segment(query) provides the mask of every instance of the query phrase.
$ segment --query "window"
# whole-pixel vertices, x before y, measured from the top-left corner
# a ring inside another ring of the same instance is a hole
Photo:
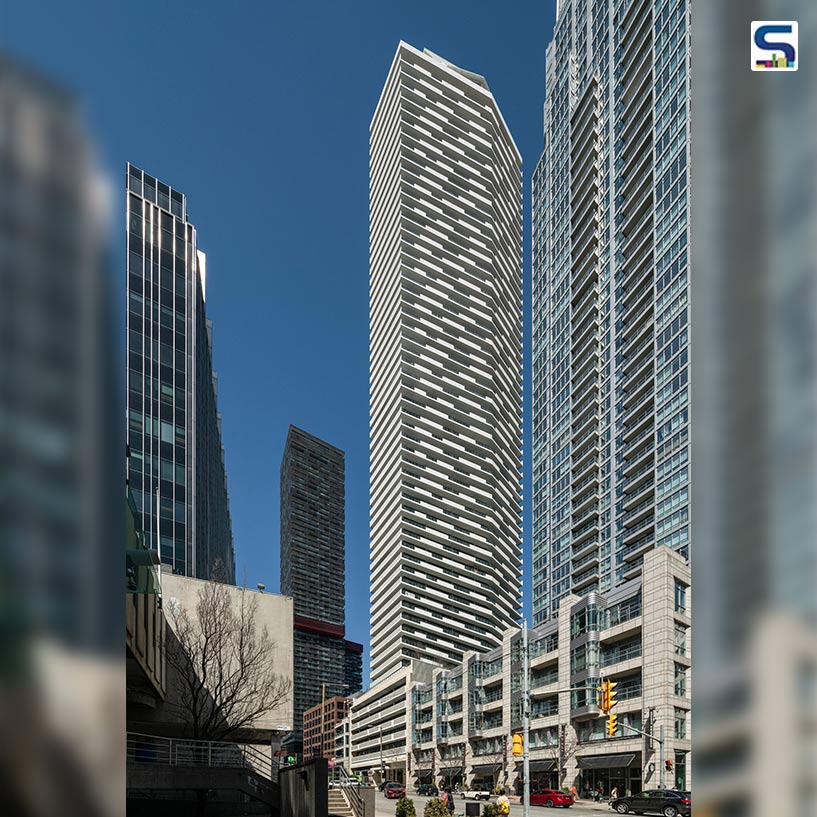
[[[681,581],[675,580],[675,611],[677,612],[686,613],[686,593],[687,587]]]
[[[685,739],[687,735],[686,725],[687,717],[687,711],[683,709],[675,708],[674,712],[675,714],[674,720],[675,734],[675,739]]]
[[[675,673],[674,692],[676,696],[686,696],[686,673],[687,671],[685,666],[680,664],[675,664]]]
[[[686,637],[686,627],[676,623],[675,628],[675,637],[674,642],[675,650],[675,654],[681,656],[686,656],[687,652]]]

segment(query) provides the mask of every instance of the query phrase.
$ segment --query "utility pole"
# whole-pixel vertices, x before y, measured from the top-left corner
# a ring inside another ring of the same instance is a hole
[[[664,727],[662,723],[659,729],[659,759],[660,781],[659,787],[663,790],[665,786],[664,751]]]
[[[529,744],[530,709],[529,666],[528,639],[527,621],[523,618],[523,693],[522,697],[523,709],[523,776],[524,780],[523,793],[523,811],[524,817],[530,817],[530,775]]]

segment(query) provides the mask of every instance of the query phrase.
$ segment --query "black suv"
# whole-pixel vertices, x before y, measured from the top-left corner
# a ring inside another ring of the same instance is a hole
[[[431,796],[436,797],[439,793],[437,787],[433,784],[420,784],[417,788],[416,792],[418,796]]]
[[[682,791],[662,789],[664,790],[647,790],[635,795],[617,798],[610,803],[611,807],[620,814],[632,813],[637,814],[663,815],[665,817],[686,817],[691,814],[691,793]]]

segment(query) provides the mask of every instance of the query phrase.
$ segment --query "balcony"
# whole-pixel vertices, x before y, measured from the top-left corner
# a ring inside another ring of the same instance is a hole
[[[624,511],[627,512],[639,504],[639,500],[643,499],[648,493],[652,498],[652,489],[655,483],[654,479],[650,478],[645,482],[641,483],[636,490],[633,490],[632,494],[628,495],[625,493],[626,498],[623,504]],[[651,467],[645,471],[652,471]],[[650,501],[655,501],[651,499]]]
[[[625,421],[626,424],[623,436],[624,441],[628,443],[635,438],[638,431],[642,432],[646,426],[655,414],[650,406],[631,418],[628,416]]]
[[[638,522],[646,517],[654,508],[654,501],[651,495],[649,498],[637,505],[624,514],[622,521],[623,526],[629,529]]]
[[[654,525],[654,516],[651,515],[632,527],[626,529],[626,533],[621,541],[625,546],[633,543],[636,539],[639,533],[652,528]]]
[[[646,352],[635,357],[633,365],[627,366],[625,361],[625,365],[622,369],[622,373],[626,378],[626,382],[635,382],[646,376],[652,374],[654,366],[654,359],[652,355]],[[637,412],[631,412],[635,405],[629,405],[627,411],[630,413],[637,414]],[[649,338],[651,341],[651,334]]]
[[[576,277],[574,277],[571,287],[572,291],[572,298],[576,298],[580,296],[586,286],[590,283],[595,283],[598,279],[598,273],[595,265],[590,265],[583,269],[580,267],[575,268],[574,272]]]
[[[572,589],[576,592],[598,581],[599,576],[598,571],[598,567],[594,566],[586,571],[577,575],[574,574],[572,580]]]
[[[642,449],[640,449],[638,454],[631,460],[627,459],[621,472],[626,476],[630,474],[633,471],[645,464],[646,458],[650,458],[650,462],[652,462],[651,456],[654,449],[654,444],[650,440],[649,444]]]
[[[603,650],[600,659],[600,667],[607,667],[642,656],[642,647],[640,639],[639,641],[625,644],[620,646],[612,646]]]
[[[652,386],[653,375],[651,370],[633,382],[628,382],[624,390],[623,405],[626,408],[632,405],[636,399]]]
[[[598,492],[594,489],[590,489],[585,493],[577,497],[572,500],[572,512],[576,522],[580,521],[583,517],[585,511],[592,509],[597,512],[595,506],[598,500]]]
[[[581,559],[583,557],[592,552],[597,553],[598,537],[585,541],[579,544],[573,543],[571,555],[571,560]]]
[[[598,472],[595,471],[587,477],[578,482],[575,482],[572,487],[573,493],[580,493],[586,486],[593,485],[597,487],[599,483],[599,477]]]
[[[598,548],[594,547],[592,551],[578,561],[573,563],[572,570],[574,571],[579,570],[584,567],[591,564],[598,565],[599,559]]]
[[[580,527],[572,531],[572,537],[573,546],[575,547],[591,538],[597,540],[599,531],[599,521],[596,515],[591,521],[584,524]]]
[[[588,411],[585,409],[598,407],[598,392],[594,391],[591,395],[582,401],[580,405],[582,406],[580,413],[573,411],[573,422],[572,429],[574,434],[579,438],[588,428],[590,423],[595,422],[597,418],[596,413],[592,411]]]
[[[623,560],[628,562],[637,559],[654,546],[654,536],[651,530],[646,535],[642,536],[634,541],[627,547],[620,552]],[[650,518],[649,523],[651,524],[653,520]]]
[[[586,461],[578,468],[574,466],[572,472],[572,479],[579,481],[583,479],[592,469],[597,471],[600,464],[598,457],[592,458]]]

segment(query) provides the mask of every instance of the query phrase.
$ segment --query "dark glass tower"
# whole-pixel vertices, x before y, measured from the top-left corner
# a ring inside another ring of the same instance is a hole
[[[333,446],[295,427],[290,426],[281,467],[280,593],[294,597],[294,744],[301,742],[303,712],[321,703],[322,698],[347,695],[347,650],[345,637],[345,472],[344,453]]]
[[[127,341],[128,477],[148,543],[175,573],[209,579],[215,569],[227,582],[234,583],[234,554],[215,378],[212,368],[212,327],[205,314],[206,258],[198,248],[195,226],[188,221],[185,195],[129,164],[127,168],[127,246],[128,286]]]

